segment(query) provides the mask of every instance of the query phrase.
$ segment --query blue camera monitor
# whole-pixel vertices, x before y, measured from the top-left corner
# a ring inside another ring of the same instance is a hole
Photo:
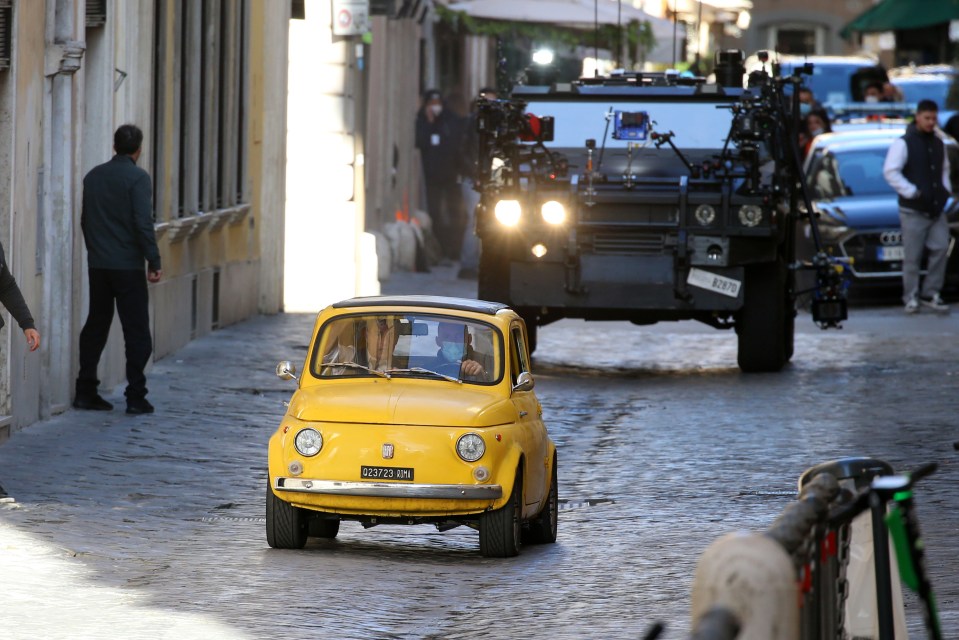
[[[633,112],[623,111],[615,111],[614,118],[614,132],[613,136],[615,139],[633,141],[643,141],[647,140],[649,132],[649,120],[648,113],[644,111]]]

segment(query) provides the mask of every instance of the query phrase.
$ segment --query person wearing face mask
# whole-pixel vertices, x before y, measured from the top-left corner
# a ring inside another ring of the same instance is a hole
[[[883,85],[877,82],[875,83],[871,83],[864,89],[864,102],[872,104],[880,102],[883,96]]]
[[[439,373],[459,377],[465,380],[488,381],[487,371],[480,362],[475,359],[477,357],[472,348],[472,338],[465,325],[446,322],[439,322],[437,328],[436,344],[439,348],[435,358],[425,367]]]
[[[799,102],[800,116],[804,118],[815,108],[821,108],[821,106],[815,99],[812,89],[808,87],[801,87],[798,92]]]
[[[817,108],[810,111],[803,120],[803,127],[800,136],[801,146],[803,149],[804,156],[808,154],[812,142],[815,137],[822,134],[831,132],[831,125],[828,115],[825,110],[821,108]]]
[[[443,257],[453,261],[459,260],[466,217],[461,188],[458,182],[464,131],[464,120],[447,108],[439,91],[430,90],[425,92],[422,106],[416,116],[415,131],[415,144],[420,153],[426,191],[427,211],[431,219],[434,233],[443,251]]]

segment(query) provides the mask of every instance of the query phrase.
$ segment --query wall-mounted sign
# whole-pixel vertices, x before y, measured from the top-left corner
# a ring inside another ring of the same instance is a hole
[[[351,36],[362,35],[370,31],[369,10],[369,0],[332,0],[332,33],[336,36]]]

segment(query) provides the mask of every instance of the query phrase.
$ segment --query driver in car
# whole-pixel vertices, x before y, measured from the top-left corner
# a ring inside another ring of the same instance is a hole
[[[439,348],[433,362],[427,367],[439,373],[450,375],[457,375],[465,380],[488,382],[488,375],[482,364],[474,358],[477,357],[471,346],[472,338],[465,325],[445,322],[439,322],[437,329],[436,342]]]

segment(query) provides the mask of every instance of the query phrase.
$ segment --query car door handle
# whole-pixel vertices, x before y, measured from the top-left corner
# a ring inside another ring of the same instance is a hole
[[[519,415],[521,418],[526,416],[527,414],[528,416],[528,412],[524,411],[520,411],[519,414]]]

